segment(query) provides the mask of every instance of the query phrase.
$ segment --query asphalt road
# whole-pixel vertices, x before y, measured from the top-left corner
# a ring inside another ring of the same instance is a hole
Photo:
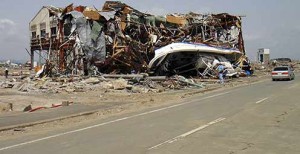
[[[18,138],[6,140],[0,142],[0,154],[52,154],[56,153],[73,154],[89,154],[91,153],[112,154],[197,154],[201,153],[226,154],[234,154],[238,153],[253,154],[285,154],[300,154],[300,148],[300,76],[298,75],[294,81],[283,81],[272,82],[271,79],[266,81],[246,86],[219,91],[207,94],[187,100],[181,103],[148,110],[142,112],[129,114],[102,120],[97,120],[83,126],[70,129],[50,132],[46,134],[35,135],[25,138]]]

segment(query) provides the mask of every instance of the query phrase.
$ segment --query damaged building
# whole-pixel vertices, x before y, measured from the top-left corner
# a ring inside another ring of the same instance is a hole
[[[233,70],[232,64],[238,65],[245,57],[244,43],[242,34],[241,17],[232,15],[226,13],[216,14],[199,14],[191,12],[187,14],[168,14],[164,16],[156,16],[141,12],[121,2],[115,1],[106,1],[101,9],[83,6],[74,6],[72,4],[64,8],[60,8],[52,6],[44,6],[32,20],[29,25],[31,34],[31,42],[30,46],[31,64],[33,64],[34,58],[34,54],[38,54],[40,58],[38,62],[44,61],[45,63],[41,69],[40,75],[72,74],[85,75],[93,73],[111,73],[116,74],[143,73],[147,73],[155,75],[166,75],[168,76],[176,74],[183,75],[205,76],[209,75],[214,76],[212,70],[216,63],[220,62],[229,68]]]

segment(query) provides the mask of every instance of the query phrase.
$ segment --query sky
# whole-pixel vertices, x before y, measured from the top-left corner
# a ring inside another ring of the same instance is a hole
[[[300,53],[298,44],[300,33],[300,21],[298,16],[300,13],[300,1],[296,0],[165,0],[161,1],[155,0],[124,0],[123,2],[142,12],[158,15],[162,15],[170,13],[186,13],[190,12],[205,13],[226,13],[245,16],[242,20],[242,27],[246,50],[246,54],[250,59],[255,60],[257,52],[259,48],[266,48],[270,49],[270,54],[271,58],[285,57],[300,60]],[[60,7],[64,7],[72,3],[76,5],[94,6],[97,8],[101,8],[105,1],[99,0],[25,0],[1,0],[0,11],[0,60],[12,60],[23,61],[30,60],[25,48],[29,49],[29,22],[43,6],[50,5]]]

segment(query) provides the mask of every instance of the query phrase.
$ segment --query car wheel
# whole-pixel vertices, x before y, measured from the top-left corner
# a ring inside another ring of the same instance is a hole
[[[274,79],[272,79],[272,81],[277,81]]]

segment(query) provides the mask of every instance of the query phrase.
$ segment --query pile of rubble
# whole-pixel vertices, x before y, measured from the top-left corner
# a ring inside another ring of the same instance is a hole
[[[193,76],[213,76],[214,72],[212,70],[216,61],[223,63],[233,70],[232,64],[239,65],[245,58],[244,42],[242,35],[241,17],[227,14],[228,13],[214,14],[199,14],[195,13],[181,14],[170,14],[163,16],[156,16],[149,14],[143,13],[123,3],[116,1],[106,1],[101,10],[92,7],[70,5],[63,9],[51,6],[45,6],[55,18],[53,18],[58,24],[58,38],[47,40],[51,43],[44,44],[40,40],[35,49],[33,45],[31,50],[40,49],[49,49],[46,59],[46,64],[38,75],[43,76],[51,76],[54,74],[78,74],[80,75],[108,73],[117,74],[146,73],[157,75],[165,75],[170,76],[174,75]]]
[[[63,77],[63,76],[55,78],[43,77],[45,78],[32,78],[28,77],[24,79],[14,79],[14,78],[3,81],[0,82],[0,88],[11,88],[17,90],[21,92],[34,93],[77,93],[93,91],[101,89],[102,90],[113,90],[120,91],[124,90],[129,93],[141,93],[156,92],[154,93],[162,92],[169,89],[183,89],[189,87],[194,87],[203,88],[205,84],[197,83],[191,79],[187,79],[182,76],[176,76],[167,79],[165,76],[150,77],[143,74],[139,75],[112,75],[108,74],[106,75],[91,77],[85,77],[79,76]]]

